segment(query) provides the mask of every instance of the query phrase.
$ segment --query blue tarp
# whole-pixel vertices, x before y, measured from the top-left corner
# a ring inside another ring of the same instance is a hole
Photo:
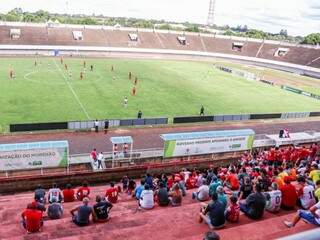
[[[253,135],[256,133],[251,129],[242,129],[240,130],[236,130],[216,131],[196,132],[176,133],[168,134],[164,134],[160,135],[163,140],[166,141],[182,140],[197,139],[208,138],[227,137],[231,137],[242,136]]]
[[[68,141],[50,141],[46,142],[34,142],[24,143],[6,144],[0,144],[0,152],[9,151],[25,150],[34,149],[41,149],[60,148],[67,148],[68,146]]]
[[[119,137],[111,137],[110,140],[112,143],[113,144],[123,144],[125,143],[130,144],[134,141],[133,140],[131,136],[121,136]]]

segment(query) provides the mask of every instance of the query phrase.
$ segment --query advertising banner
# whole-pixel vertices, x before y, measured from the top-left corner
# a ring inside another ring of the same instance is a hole
[[[217,136],[198,138],[191,139],[171,140],[165,141],[164,153],[164,157],[188,156],[193,155],[199,155],[206,154],[227,152],[240,151],[250,150],[252,148],[254,139],[254,134],[242,135],[234,136],[230,135],[228,131],[225,131],[227,135],[223,136],[220,134]]]
[[[0,171],[19,170],[59,167],[66,167],[68,164],[68,141],[52,141],[50,142],[33,142],[29,143],[9,144],[4,144],[0,145]]]

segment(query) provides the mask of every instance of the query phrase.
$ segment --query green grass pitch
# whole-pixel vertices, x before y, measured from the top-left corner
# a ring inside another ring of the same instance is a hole
[[[204,62],[161,60],[109,59],[85,59],[87,67],[84,80],[80,80],[80,73],[83,68],[83,59],[65,58],[64,62],[72,72],[71,79],[60,62],[60,58],[37,58],[37,66],[33,66],[35,58],[1,58],[0,63],[0,123],[2,131],[7,130],[10,123],[44,122],[74,120],[101,119],[135,118],[141,108],[144,117],[197,115],[202,104],[204,105],[206,114],[226,114],[249,113],[278,112],[313,111],[320,111],[320,101],[304,96],[282,90],[278,87],[269,86],[265,84],[230,75],[214,68],[212,63]],[[134,80],[128,80],[128,71],[139,78],[136,97],[131,95]],[[17,78],[9,80],[9,71],[11,67]],[[124,96],[128,96],[128,108],[123,107]],[[94,71],[90,72],[90,65],[94,65]],[[114,72],[110,71],[113,64]]]

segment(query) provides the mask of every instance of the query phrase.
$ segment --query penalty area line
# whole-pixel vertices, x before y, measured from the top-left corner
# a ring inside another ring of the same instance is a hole
[[[89,121],[91,119],[87,111],[84,106],[81,102],[78,96],[74,90],[72,86],[67,78],[61,69],[58,65],[55,59],[53,59],[53,61],[56,67],[59,71],[63,77],[66,83],[73,95],[76,100],[86,116]]]

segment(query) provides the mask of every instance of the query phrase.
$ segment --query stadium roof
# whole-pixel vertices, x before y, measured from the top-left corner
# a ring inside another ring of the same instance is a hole
[[[130,144],[134,141],[133,140],[131,136],[121,136],[119,137],[111,137],[110,139],[113,145],[114,144],[123,144],[125,143]]]
[[[209,138],[228,137],[244,136],[249,135],[253,135],[256,133],[251,129],[242,129],[240,130],[236,130],[216,131],[196,132],[179,133],[165,134],[160,135],[161,137],[164,141],[177,140],[187,140],[194,139]]]

